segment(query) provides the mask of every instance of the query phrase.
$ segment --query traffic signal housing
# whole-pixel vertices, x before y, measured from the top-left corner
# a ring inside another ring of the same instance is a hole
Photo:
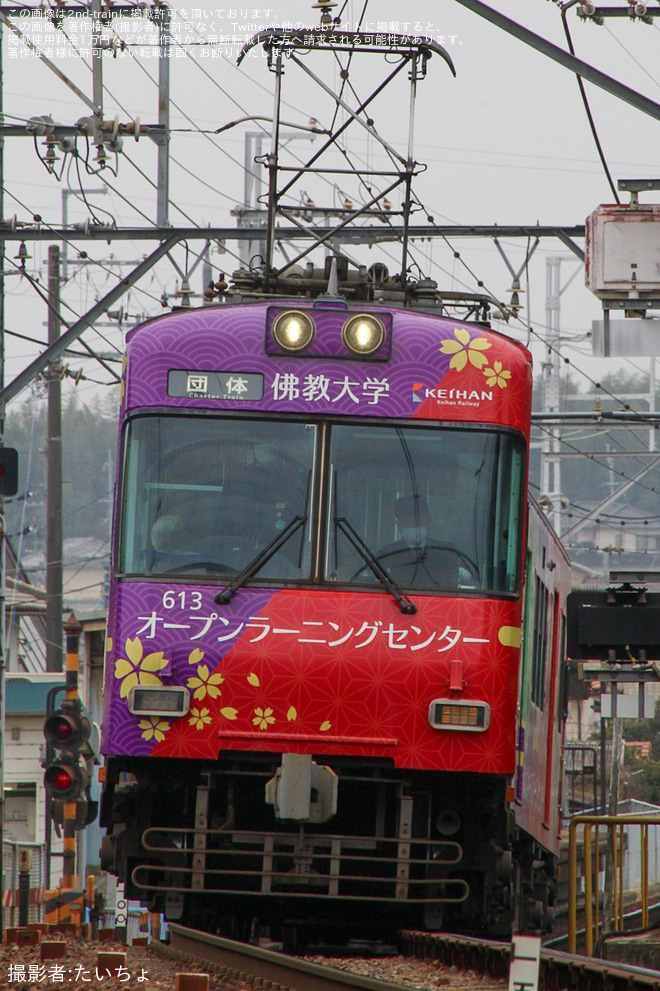
[[[7,497],[16,496],[18,489],[18,452],[15,448],[5,447],[0,447],[0,496]]]
[[[57,760],[47,766],[44,776],[44,782],[48,797],[65,801],[76,801],[89,786],[89,776],[83,759],[73,760],[67,758]]]
[[[48,715],[44,724],[44,735],[47,741],[54,748],[66,751],[79,751],[84,742],[91,736],[91,723],[78,699],[64,700],[59,709]]]
[[[89,790],[94,763],[98,753],[99,730],[91,721],[79,698],[63,700],[59,709],[47,715],[43,729],[47,744],[44,783],[49,802],[49,810],[52,820],[61,824],[64,820],[66,803],[76,803],[75,829],[83,828],[96,818],[98,803],[90,799]]]

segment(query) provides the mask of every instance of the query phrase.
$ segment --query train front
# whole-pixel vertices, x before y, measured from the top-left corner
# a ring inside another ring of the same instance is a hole
[[[527,453],[531,392],[531,362],[524,348],[481,326],[329,299],[311,302],[229,305],[168,314],[129,333],[123,392],[120,468],[106,662],[103,748],[108,763],[102,809],[104,866],[124,879],[127,894],[176,919],[239,936],[264,926],[276,937],[321,930],[331,918],[353,933],[386,923],[439,928],[446,924],[505,932],[511,926],[511,842]]]

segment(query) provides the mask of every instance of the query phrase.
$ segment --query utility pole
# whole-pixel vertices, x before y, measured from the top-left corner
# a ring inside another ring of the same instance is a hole
[[[559,346],[561,257],[551,257],[546,260],[546,316],[547,358],[542,367],[542,408],[544,413],[559,414],[559,387],[560,355]],[[543,438],[541,466],[541,491],[550,499],[550,516],[555,530],[559,535],[561,522],[560,512],[561,480],[560,442],[557,426]]]
[[[83,189],[82,187],[78,190],[69,188],[63,189],[61,194],[62,200],[62,226],[64,230],[68,227],[68,200],[71,195],[85,202],[87,196],[106,195],[108,192],[108,186],[103,186],[95,189]],[[63,239],[61,251],[61,270],[62,284],[66,285],[68,278],[68,242]]]
[[[542,409],[544,414],[559,415],[560,397],[559,386],[561,362],[560,345],[560,319],[561,295],[577,275],[581,268],[577,268],[562,287],[561,282],[561,264],[568,256],[554,256],[546,259],[546,322],[547,358],[542,367]],[[541,465],[541,493],[548,498],[550,519],[557,534],[561,536],[561,518],[562,500],[561,477],[561,440],[559,434],[559,429],[556,425],[551,432],[545,434],[542,444]]]
[[[616,697],[619,690],[617,682],[613,681],[610,687],[612,695],[612,712],[611,725],[612,729],[608,816],[613,818],[619,814],[619,791],[623,750],[622,719],[616,716]],[[616,832],[610,828],[608,835],[608,841],[605,859],[604,899],[603,912],[603,933],[616,931],[617,906],[614,900],[615,885],[614,880],[614,847],[616,843]]]
[[[170,121],[169,117],[170,95],[170,34],[171,10],[167,5],[159,6],[154,11],[158,19],[159,37],[158,93],[158,123],[161,129],[161,136],[158,144],[157,161],[157,225],[164,228],[170,226],[168,216],[169,194],[169,159]]]
[[[4,865],[4,818],[5,812],[4,791],[5,741],[5,699],[6,693],[5,670],[6,666],[5,653],[5,583],[6,579],[4,550],[5,546],[4,533],[0,533],[0,886],[1,888]],[[5,242],[3,238],[0,242],[0,389],[4,389],[5,306]],[[0,22],[0,124],[4,123],[4,99],[3,60],[4,38],[3,24]],[[4,136],[0,133],[0,217],[4,217]],[[4,404],[0,404],[0,443],[4,443]],[[4,918],[2,902],[0,897],[0,940],[4,940]],[[4,518],[0,515],[0,525]]]
[[[62,586],[62,470],[61,381],[60,375],[61,363],[59,359],[48,363],[46,374],[48,386],[47,475],[47,521],[46,554],[47,627],[46,668],[47,672],[61,672],[63,667],[62,622],[63,603]],[[60,248],[56,245],[50,245],[48,253],[48,333],[49,347],[56,343],[60,334]]]

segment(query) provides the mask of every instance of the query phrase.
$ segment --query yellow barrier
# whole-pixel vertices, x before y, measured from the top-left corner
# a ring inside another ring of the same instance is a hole
[[[600,916],[599,861],[601,853],[601,826],[605,831],[605,839],[611,850],[613,867],[612,874],[612,898],[614,927],[618,930],[624,929],[624,891],[625,827],[638,826],[640,830],[641,864],[640,887],[642,926],[648,925],[648,907],[649,884],[648,861],[648,826],[660,826],[660,816],[645,815],[601,816],[580,815],[573,818],[569,825],[569,917],[568,924],[569,952],[576,953],[578,894],[577,890],[578,848],[577,831],[583,826],[584,925],[586,954],[591,957],[601,924]]]

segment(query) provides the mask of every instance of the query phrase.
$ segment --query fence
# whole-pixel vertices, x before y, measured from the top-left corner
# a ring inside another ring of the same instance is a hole
[[[660,815],[630,815],[608,816],[581,815],[573,818],[569,825],[569,952],[576,952],[576,942],[579,881],[583,882],[583,900],[586,955],[592,955],[596,939],[601,931],[624,930],[624,892],[632,890],[638,892],[643,927],[648,925],[649,899],[649,884],[657,881],[658,830]],[[601,919],[601,906],[605,900],[605,873],[599,869],[606,854],[611,856],[611,892],[612,920]],[[639,873],[633,878],[629,869],[631,848],[639,855]],[[578,830],[582,830],[582,876],[578,877],[579,847]]]

